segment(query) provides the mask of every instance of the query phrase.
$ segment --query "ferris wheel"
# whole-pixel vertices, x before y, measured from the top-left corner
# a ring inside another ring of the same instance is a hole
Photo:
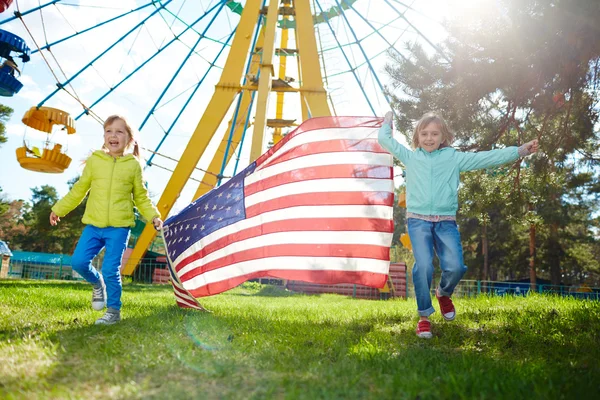
[[[16,155],[22,167],[42,172],[63,172],[71,161],[60,144],[50,142],[56,137],[76,133],[75,124],[99,123],[116,109],[127,116],[133,115],[148,157],[144,160],[147,169],[161,169],[169,180],[157,204],[164,217],[168,214],[186,185],[195,185],[193,201],[239,171],[307,118],[336,115],[380,115],[390,108],[384,89],[383,68],[389,53],[406,58],[405,42],[420,42],[432,52],[443,53],[434,43],[434,36],[443,31],[439,21],[423,11],[432,2],[388,0],[224,0],[102,1],[50,1],[2,1],[4,19],[0,21],[0,48],[6,48],[0,56],[6,61],[16,51],[28,68],[43,69],[55,86],[47,88],[23,118],[23,124],[40,131],[40,121],[44,121],[48,137],[39,148],[25,142]],[[150,226],[139,237],[131,259],[140,259],[156,234]],[[17,85],[6,87],[0,79],[0,94],[12,96],[18,92]],[[14,36],[22,40],[23,46],[3,44]],[[130,274],[136,266],[128,264],[123,273]]]

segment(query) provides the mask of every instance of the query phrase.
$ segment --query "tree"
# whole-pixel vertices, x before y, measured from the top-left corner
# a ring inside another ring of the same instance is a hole
[[[7,106],[0,104],[0,144],[4,143],[7,141],[6,132],[6,124],[7,122],[10,118],[13,112],[13,109]]]

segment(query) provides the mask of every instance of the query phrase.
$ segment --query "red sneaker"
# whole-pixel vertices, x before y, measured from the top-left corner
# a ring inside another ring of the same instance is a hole
[[[420,320],[417,325],[416,332],[417,336],[421,338],[428,338],[426,339],[432,338],[431,327],[430,321],[426,320]]]
[[[436,297],[439,303],[440,308],[443,318],[448,321],[451,321],[455,319],[456,313],[455,308],[452,301],[450,297],[446,296],[439,296],[436,289]]]

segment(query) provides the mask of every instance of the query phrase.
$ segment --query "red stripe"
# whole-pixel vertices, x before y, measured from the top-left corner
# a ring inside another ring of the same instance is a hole
[[[343,205],[380,205],[393,206],[394,195],[390,192],[379,191],[377,192],[332,192],[295,194],[281,197],[261,202],[246,208],[246,217],[250,218],[266,212],[298,206],[312,206]]]
[[[378,143],[376,138],[371,139],[334,139],[302,144],[292,148],[272,159],[262,167],[262,169],[290,160],[309,155],[329,153],[337,153],[341,152],[346,153],[357,152],[388,153]]]
[[[184,274],[180,278],[183,283],[193,278],[206,272],[226,267],[243,262],[274,257],[318,257],[361,258],[383,260],[389,260],[389,247],[384,246],[360,244],[278,244],[254,248],[233,253],[199,266]]]
[[[250,279],[265,277],[269,277],[282,279],[299,280],[316,283],[325,284],[336,284],[340,283],[355,284],[378,288],[383,288],[388,278],[388,274],[382,274],[365,272],[347,271],[336,271],[320,270],[316,271],[292,270],[268,270],[257,272],[210,284],[190,291],[194,297],[200,297],[214,295],[229,290]]]
[[[248,185],[244,188],[245,197],[267,189],[285,184],[316,179],[345,178],[361,178],[384,179],[393,179],[393,172],[391,167],[378,165],[331,165],[301,168],[293,171],[284,172]]]
[[[256,161],[257,168],[290,140],[298,135],[309,131],[333,128],[359,128],[376,129],[380,128],[383,121],[383,118],[363,117],[315,117],[305,121],[293,131],[287,135],[268,151],[261,156]]]
[[[177,271],[194,261],[202,258],[211,253],[227,246],[232,243],[267,234],[282,232],[309,231],[356,231],[393,232],[393,221],[385,219],[367,218],[299,218],[265,223],[261,225],[238,231],[207,244],[199,249],[193,254],[185,258],[175,265],[176,272]]]

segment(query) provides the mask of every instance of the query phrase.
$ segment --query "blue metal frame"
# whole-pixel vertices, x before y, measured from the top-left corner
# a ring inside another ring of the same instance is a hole
[[[363,47],[358,39],[354,30],[350,24],[344,11],[342,10],[340,14],[346,23],[358,45],[360,50],[368,65],[371,72],[376,80],[378,85],[388,104],[388,105],[392,105],[388,97],[385,92],[384,88],[379,79],[377,74],[374,69]],[[340,4],[339,4],[338,0],[335,0],[336,4],[341,8]]]
[[[50,5],[52,5],[61,1],[62,0],[54,0],[45,4],[31,9],[27,11],[20,13],[22,12],[15,11],[14,16],[1,21],[0,20],[0,25],[7,23],[26,15],[46,7]]]
[[[377,115],[368,97],[360,80],[357,75],[355,70],[349,60],[340,43],[334,30],[331,26],[328,16],[324,16],[325,20],[338,46],[350,68],[350,70],[355,78],[374,116]],[[316,3],[322,13],[324,12],[320,4],[319,0],[316,0]],[[338,5],[339,7],[339,2]]]
[[[63,83],[57,83],[57,89],[55,90],[39,103],[37,107],[40,107],[66,85],[72,81],[94,63],[114,47],[122,40],[134,31],[157,13],[168,4],[173,0],[167,0],[167,2],[163,4],[153,12],[125,34],[111,45],[85,66],[66,81]]]
[[[441,55],[446,61],[451,62],[451,60],[433,43],[408,20],[404,15],[404,14],[397,10],[388,0],[384,0],[386,4],[394,10],[400,17],[406,21],[408,25],[412,27],[417,33]]]
[[[237,104],[229,134],[228,140],[217,181],[217,187],[220,186],[225,167],[227,158],[229,152],[233,134],[235,130],[243,93],[243,91],[240,91]],[[247,84],[247,76],[252,62],[253,54],[256,48],[256,43],[260,33],[263,16],[259,13],[259,18],[256,27],[256,29],[251,47],[251,53],[248,59],[243,80],[243,85]],[[248,120],[248,115],[250,114],[254,97],[253,95],[252,98],[251,103],[247,112],[246,124],[245,124],[243,136],[245,136]],[[240,143],[240,151],[243,144],[243,138]],[[266,4],[265,0],[262,7]],[[258,74],[260,77],[260,70]]]
[[[194,52],[194,50],[200,42],[205,36],[207,32],[214,22],[223,8],[225,4],[225,0],[221,0],[220,2],[216,4],[203,15],[200,17],[203,18],[214,10],[219,5],[219,9],[212,18],[202,32],[194,45],[190,50],[182,62],[179,67],[175,72],[166,86],[142,122],[137,131],[141,131],[150,117],[153,113],[160,101],[164,96],[188,60]]]
[[[191,25],[187,27],[178,35],[171,40],[161,48],[156,51],[151,57],[146,60],[136,68],[129,74],[115,85],[111,88],[93,103],[88,107],[90,109],[96,105],[124,82],[138,71],[148,63],[155,57],[177,40],[187,31],[194,25],[202,19],[215,8],[218,4],[217,5],[194,21]],[[75,118],[76,121],[85,114],[87,113],[87,109]]]
[[[237,28],[235,28],[227,39],[223,44],[220,50],[212,62],[211,65],[200,80],[182,107],[178,114],[173,121],[169,127],[164,133],[163,138],[161,139],[154,152],[158,152],[158,151],[173,128],[189,104],[193,97],[212,69],[215,65],[218,59],[233,37],[235,33]],[[156,154],[153,153],[147,161],[146,164],[148,166],[152,166],[152,160]]]
[[[45,49],[53,46],[74,37],[87,32],[108,23],[116,20],[127,15],[140,10],[149,6],[154,5],[157,1],[151,1],[147,4],[139,7],[117,16],[108,20],[102,22],[92,27],[88,28],[59,40],[49,44],[47,44],[39,49],[32,50],[32,54]]]

